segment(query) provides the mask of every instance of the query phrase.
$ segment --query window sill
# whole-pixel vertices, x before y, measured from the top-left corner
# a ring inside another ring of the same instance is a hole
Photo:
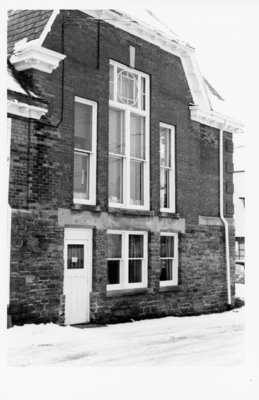
[[[159,213],[159,217],[164,217],[169,218],[180,219],[180,217],[179,213],[173,213],[169,211],[168,212],[166,211],[160,211]]]
[[[126,209],[109,207],[108,210],[109,213],[117,214],[132,215],[138,215],[149,216],[153,216],[155,215],[154,211],[145,210],[139,209],[140,210],[132,209]]]
[[[72,203],[71,208],[72,211],[93,211],[100,212],[102,211],[100,206],[98,205],[82,204],[78,204]]]
[[[131,296],[143,294],[146,294],[150,292],[150,289],[146,288],[139,288],[137,289],[128,289],[112,290],[106,291],[106,297],[114,297]]]
[[[163,286],[159,287],[159,292],[173,292],[180,291],[181,289],[181,285],[174,285],[170,286]]]

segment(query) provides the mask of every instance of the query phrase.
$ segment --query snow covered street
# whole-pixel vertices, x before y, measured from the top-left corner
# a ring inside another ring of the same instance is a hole
[[[27,325],[20,327],[14,327],[8,330],[8,366],[150,366],[195,366],[199,367],[210,366],[239,366],[243,363],[244,351],[244,307],[227,312],[189,317],[170,317],[83,329],[68,326],[62,327],[53,324]]]

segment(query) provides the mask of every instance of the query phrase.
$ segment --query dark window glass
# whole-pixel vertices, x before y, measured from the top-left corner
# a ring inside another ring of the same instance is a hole
[[[92,106],[78,102],[75,102],[75,125],[74,136],[75,134],[74,141],[74,147],[80,149],[87,151],[92,151]]]
[[[118,260],[108,260],[108,284],[119,284],[120,282],[120,261]]]
[[[108,258],[121,258],[121,235],[119,234],[108,234],[107,238],[108,240]]]
[[[123,163],[122,158],[119,158],[110,156],[109,159],[109,200],[116,203],[122,203],[123,201]]]
[[[129,283],[133,283],[142,282],[142,260],[129,260]]]
[[[161,260],[161,271],[160,280],[162,281],[173,280],[173,270],[172,266],[173,260],[171,259],[165,259]]]
[[[174,257],[174,236],[161,236],[160,239],[160,257]]]
[[[139,205],[143,205],[144,203],[144,163],[140,161],[131,160],[130,165],[130,203],[132,204]]]
[[[129,258],[143,258],[143,235],[129,235]]]
[[[124,135],[125,137],[124,116],[124,111],[112,109],[110,109],[109,112],[109,151],[116,154],[125,154],[125,142]]]
[[[169,208],[169,190],[170,192],[169,185],[169,176],[170,170],[162,168],[161,167],[160,176],[160,207],[163,208]]]
[[[89,155],[87,154],[83,154],[75,152],[74,155],[74,178],[73,182],[74,186],[74,194],[75,198],[85,199],[89,199]]]
[[[72,244],[74,245],[68,245],[67,252],[67,269],[83,269],[84,267],[84,245],[76,245]]]

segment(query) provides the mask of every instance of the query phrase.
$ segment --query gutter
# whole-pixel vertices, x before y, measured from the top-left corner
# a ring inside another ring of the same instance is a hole
[[[224,182],[223,171],[224,173],[223,152],[223,139],[224,129],[227,125],[227,121],[225,121],[225,123],[220,130],[219,156],[220,162],[220,217],[225,229],[225,245],[226,265],[226,269],[227,287],[228,305],[231,305],[231,287],[230,266],[230,262],[229,241],[229,226],[227,221],[224,216],[224,185],[223,187]]]

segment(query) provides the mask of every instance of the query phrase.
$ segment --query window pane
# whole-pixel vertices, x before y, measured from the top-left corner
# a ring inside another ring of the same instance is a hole
[[[121,158],[117,158],[110,156],[109,161],[109,198],[112,202],[121,203],[123,202],[122,189],[122,183],[123,171],[122,160]]]
[[[121,258],[121,235],[119,234],[108,234],[107,238],[108,240],[108,258]]]
[[[160,128],[160,165],[163,166],[170,167],[171,165],[171,156],[170,151],[171,147],[170,140],[170,130],[167,128]]]
[[[118,101],[131,106],[137,106],[138,85],[137,84],[137,75],[129,71],[123,70],[119,68],[117,69],[118,73],[118,79],[117,83],[118,87],[118,94],[117,99]]]
[[[169,178],[170,170],[166,169],[161,169],[160,172],[160,204],[161,208],[169,208],[170,203],[169,200]]]
[[[80,103],[75,101],[75,124],[74,135],[75,133],[74,142],[74,147],[80,149],[86,150],[88,151],[92,151],[92,106],[85,104]]]
[[[114,66],[112,65],[110,65],[109,70],[109,99],[114,100]]]
[[[145,102],[146,98],[145,93],[146,95],[146,81],[144,77],[141,77],[141,109],[144,110],[146,109]]]
[[[160,236],[160,257],[174,257],[174,236]]]
[[[75,198],[84,199],[89,199],[89,173],[90,175],[89,166],[89,161],[90,155],[88,154],[84,154],[84,155],[75,152],[74,155],[74,196]]]
[[[142,282],[142,260],[129,260],[129,283],[133,283]]]
[[[143,235],[129,235],[129,258],[143,258]]]
[[[120,282],[120,261],[118,260],[108,260],[108,284],[119,284]]]
[[[113,109],[109,109],[109,151],[116,154],[123,154],[125,153],[124,132],[124,112],[122,111],[117,110]]]
[[[163,281],[169,280],[173,280],[173,260],[171,259],[167,259],[169,260],[161,260],[161,271],[160,280]]]
[[[145,119],[144,117],[133,114],[131,114],[130,119],[130,153],[131,157],[143,159],[145,159]]]
[[[67,269],[83,269],[84,267],[84,245],[68,245],[67,250]]]
[[[139,205],[143,205],[144,203],[144,186],[143,167],[143,162],[135,161],[131,160],[130,165],[130,203],[132,204]]]

